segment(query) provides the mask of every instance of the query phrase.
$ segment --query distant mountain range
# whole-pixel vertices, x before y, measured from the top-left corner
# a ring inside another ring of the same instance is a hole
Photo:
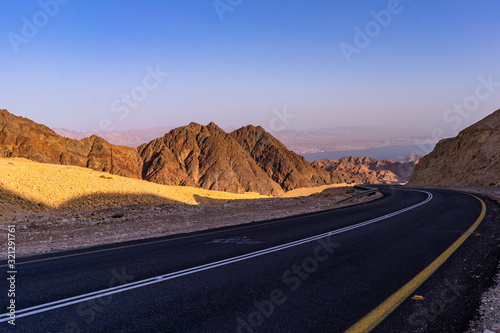
[[[367,157],[355,157],[349,156],[336,160],[324,159],[312,162],[313,164],[329,172],[333,178],[339,182],[362,183],[404,183],[408,181],[419,159],[414,159],[410,161],[406,161],[378,160]]]
[[[80,140],[93,135],[98,136],[115,145],[121,145],[135,148],[154,139],[162,136],[173,128],[163,127],[156,127],[147,129],[119,131],[103,131],[99,130],[79,132],[80,131],[74,131],[58,128],[53,128],[54,132],[62,136],[73,139]]]
[[[235,192],[256,192],[266,195],[279,195],[287,191],[300,187],[308,187],[348,181],[353,182],[371,182],[400,181],[406,179],[406,174],[401,173],[404,163],[361,159],[343,160],[339,162],[326,161],[314,164],[307,162],[305,158],[287,149],[287,147],[261,127],[250,125],[227,133],[213,123],[204,126],[194,123],[171,130],[167,133],[135,148],[112,144],[95,135],[78,140],[61,136],[45,126],[22,117],[18,117],[5,110],[0,110],[0,157],[23,157],[40,162],[80,166],[124,176],[143,179],[161,184],[194,186],[208,189]],[[412,169],[415,162],[410,162],[408,167]]]
[[[430,134],[422,129],[391,127],[363,126],[352,127],[341,127],[319,129],[303,131],[291,130],[284,130],[272,134],[290,149],[302,155],[325,152],[363,150],[371,148],[393,146],[426,145],[433,145],[436,143],[430,139]],[[383,157],[377,156],[376,159],[393,158],[388,156]],[[315,159],[328,158],[334,157],[323,156]],[[408,150],[404,155],[410,154],[412,150]],[[366,156],[364,155],[353,155],[356,156]],[[342,156],[352,156],[348,154]]]
[[[427,144],[425,145],[395,145],[357,150],[335,151],[320,152],[303,154],[306,159],[311,162],[322,159],[339,159],[346,156],[369,157],[373,159],[382,160],[386,159],[393,160],[397,160],[406,162],[418,160],[424,155],[430,152],[434,148],[435,144]]]
[[[432,150],[435,143],[429,139],[429,134],[422,131],[409,128],[390,128],[367,126],[361,127],[338,127],[304,131],[292,130],[286,130],[270,133],[284,144],[288,149],[305,156],[310,162],[316,159],[329,158],[337,159],[344,156],[351,156],[350,151],[360,151],[352,154],[362,154],[364,149],[369,154],[374,153],[368,148],[396,146],[411,146],[420,145],[417,150],[422,150],[423,145],[431,148],[424,148],[425,152]],[[112,144],[128,146],[135,148],[154,139],[162,136],[174,128],[164,127],[158,127],[149,129],[118,131],[102,131],[98,130],[81,132],[57,128],[53,128],[54,132],[62,136],[78,140],[95,135],[100,137]],[[383,153],[390,152],[388,156],[378,155],[351,155],[354,156],[367,156],[377,159],[396,159],[394,149],[389,149]],[[414,148],[404,150],[403,155],[408,155]],[[345,155],[339,156],[333,154],[338,151],[343,151]],[[223,128],[227,132],[233,132],[236,128]],[[314,153],[324,153],[315,157]]]

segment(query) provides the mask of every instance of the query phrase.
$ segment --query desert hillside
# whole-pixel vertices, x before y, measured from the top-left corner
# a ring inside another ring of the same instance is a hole
[[[205,189],[231,192],[236,193],[257,192],[263,195],[279,195],[288,190],[304,186],[322,185],[332,183],[329,175],[289,150],[277,140],[261,128],[254,129],[244,128],[228,134],[213,123],[204,126],[196,123],[174,129],[163,136],[137,148],[113,145],[97,136],[76,140],[62,137],[44,125],[38,124],[26,118],[16,116],[5,110],[0,110],[0,157],[22,157],[39,162],[79,166],[123,176],[142,179],[161,184],[199,187]],[[253,143],[255,147],[248,147],[249,142]]]
[[[80,140],[71,139],[60,136],[44,125],[36,123],[26,118],[16,116],[5,110],[0,110],[0,157],[22,157],[38,162],[78,166],[134,178],[141,178],[142,164],[137,151],[133,148],[121,146],[113,146],[98,136],[93,136]]]
[[[500,109],[482,120],[461,131],[456,138],[443,139],[439,142],[431,153],[423,157],[415,169],[410,180],[410,185],[442,185],[463,186],[467,185],[484,186],[500,186]]]
[[[259,166],[248,152],[230,135],[213,123],[204,126],[196,123],[192,123],[187,126],[176,128],[163,136],[139,147],[138,151],[144,163],[143,172],[143,179],[162,184],[194,186],[212,190],[227,191],[235,193],[242,193],[248,191],[252,191],[267,195],[278,195],[284,192],[280,185],[271,179]]]
[[[190,204],[207,203],[231,199],[251,199],[264,197],[256,193],[237,194],[205,190],[199,188],[162,185],[141,180],[118,176],[79,167],[40,163],[21,158],[1,158],[0,163],[0,212],[35,211],[58,209],[80,210],[85,209],[98,209],[126,205],[152,205],[177,203]]]

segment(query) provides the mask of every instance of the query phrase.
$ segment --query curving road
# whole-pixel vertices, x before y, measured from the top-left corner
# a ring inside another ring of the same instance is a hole
[[[25,332],[342,332],[462,332],[474,311],[481,292],[489,283],[499,257],[498,244],[499,226],[495,219],[499,212],[491,202],[463,193],[441,190],[418,190],[382,187],[384,198],[368,203],[341,209],[202,232],[111,245],[82,250],[18,259],[15,329]],[[0,318],[0,332],[13,329],[4,313]],[[4,310],[7,305],[6,292],[1,297]],[[4,280],[2,290],[8,290],[8,282]],[[412,299],[417,294],[423,299]],[[2,268],[7,271],[4,260]]]

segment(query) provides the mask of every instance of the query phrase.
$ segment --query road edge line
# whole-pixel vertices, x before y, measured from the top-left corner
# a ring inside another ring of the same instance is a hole
[[[369,313],[344,332],[347,333],[367,333],[374,329],[379,324],[389,315],[420,286],[456,251],[475,230],[483,220],[486,214],[486,205],[484,201],[478,197],[472,194],[466,193],[480,201],[482,209],[481,213],[472,226],[457,240],[446,250],[428,266],[416,276]]]

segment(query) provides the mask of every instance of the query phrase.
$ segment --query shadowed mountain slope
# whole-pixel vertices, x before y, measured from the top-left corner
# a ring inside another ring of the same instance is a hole
[[[236,130],[230,134],[250,155],[258,165],[258,166],[264,170],[269,177],[280,185],[286,191],[301,187],[312,187],[331,183],[331,178],[329,174],[323,170],[306,161],[304,157],[297,154],[289,150],[279,141],[261,127],[249,125]]]

